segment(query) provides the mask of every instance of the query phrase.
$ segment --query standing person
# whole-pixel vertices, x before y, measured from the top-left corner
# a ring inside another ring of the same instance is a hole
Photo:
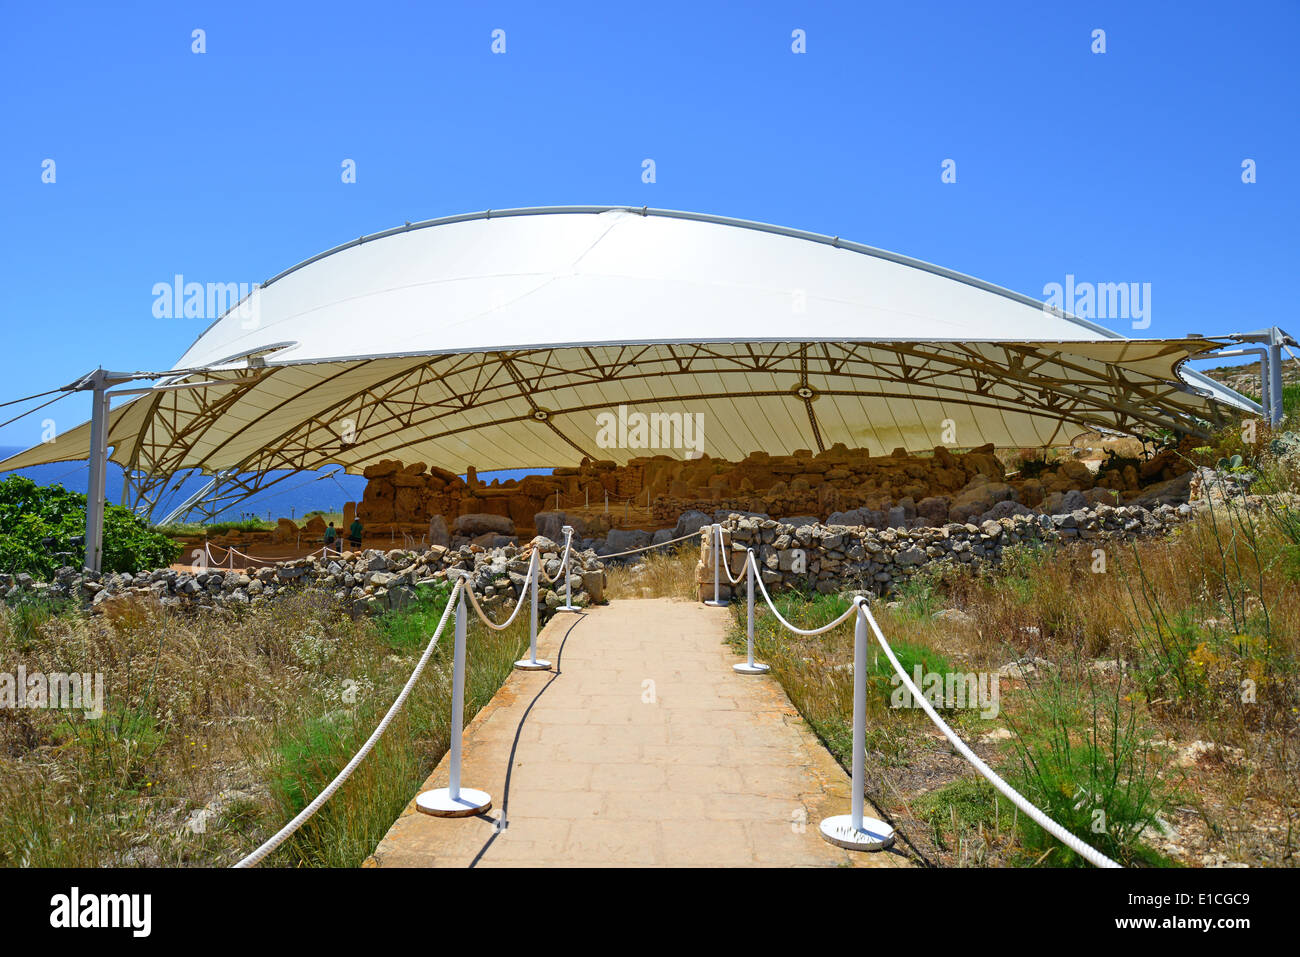
[[[338,536],[338,532],[335,527],[333,522],[330,521],[324,533],[324,545],[328,548],[334,546]]]
[[[354,547],[360,547],[362,540],[363,525],[358,517],[354,519],[349,528],[349,543]]]

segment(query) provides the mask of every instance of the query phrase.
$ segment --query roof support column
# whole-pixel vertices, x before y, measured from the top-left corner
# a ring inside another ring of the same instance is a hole
[[[1269,336],[1267,361],[1268,381],[1268,401],[1266,405],[1270,426],[1277,426],[1282,422],[1283,416],[1282,349],[1286,336],[1278,327],[1271,327]]]
[[[89,481],[87,497],[84,568],[97,573],[102,570],[103,530],[107,461],[109,400],[105,374],[101,367],[90,376],[89,386],[92,390],[92,409],[89,460]]]

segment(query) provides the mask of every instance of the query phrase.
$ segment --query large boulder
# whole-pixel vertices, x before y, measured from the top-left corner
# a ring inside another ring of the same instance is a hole
[[[575,540],[584,537],[588,531],[588,523],[580,516],[567,513],[563,511],[549,510],[536,513],[533,517],[534,527],[538,534],[562,544],[564,540],[563,527],[567,525],[573,528]]]
[[[926,525],[934,527],[943,526],[947,521],[949,506],[949,499],[944,496],[930,496],[923,499],[916,504],[916,516],[925,520]]]
[[[483,513],[471,513],[457,517],[453,525],[454,533],[461,535],[475,537],[490,533],[507,536],[515,535],[515,527],[514,522],[505,516]]]
[[[984,514],[998,502],[1014,498],[1015,490],[1007,483],[991,481],[982,473],[975,476],[954,498],[949,510],[949,521],[963,523],[970,521],[973,517]]]
[[[848,527],[855,527],[867,525],[864,519],[864,510],[860,508],[840,511],[832,511],[826,521],[826,525],[840,525]]]
[[[980,524],[986,521],[996,521],[1002,518],[1007,518],[1018,515],[1033,515],[1037,514],[1031,509],[1017,502],[1010,500],[1004,500],[994,504],[990,509],[971,521],[976,524]]]
[[[390,477],[396,474],[402,470],[402,465],[399,461],[393,460],[383,460],[378,463],[365,467],[362,474],[364,478],[369,479],[386,477]]]
[[[784,525],[790,525],[797,528],[805,526],[818,525],[821,521],[819,517],[806,515],[779,518],[779,522]]]
[[[843,525],[847,527],[861,527],[881,529],[887,527],[888,518],[886,512],[865,507],[832,512],[827,519],[826,525]]]
[[[518,543],[514,537],[499,533],[489,531],[481,534],[471,539],[471,544],[477,545],[489,550],[502,548]]]
[[[448,547],[450,543],[450,537],[448,527],[445,520],[441,514],[435,514],[430,518],[429,531],[429,544]]]
[[[1183,475],[1148,486],[1130,500],[1129,504],[1140,505],[1150,508],[1160,504],[1177,505],[1189,500],[1190,492],[1190,485],[1194,473],[1189,471]]]
[[[607,536],[604,549],[599,552],[605,554],[622,552],[647,546],[652,543],[652,533],[647,531],[631,529],[611,529]]]
[[[712,518],[707,513],[692,508],[680,515],[670,538],[680,538],[696,532],[705,525],[712,524]]]

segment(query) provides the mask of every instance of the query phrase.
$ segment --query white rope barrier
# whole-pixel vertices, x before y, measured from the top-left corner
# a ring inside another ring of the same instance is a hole
[[[755,560],[752,549],[746,549],[746,563],[738,572],[736,577],[732,578],[729,567],[729,555],[721,561],[720,565],[731,585],[738,585],[741,579],[740,577],[746,573],[746,566]],[[722,525],[713,525],[716,532],[715,539],[715,545],[720,553],[723,548]]]
[[[812,630],[801,629],[787,621],[776,608],[768,592],[759,575],[756,582],[771,612],[786,629],[801,636],[809,637],[822,634],[840,625],[855,613],[854,608],[850,607],[843,615],[826,625]]]
[[[863,618],[869,625],[882,649],[914,699],[958,751],[964,757],[1003,794],[1045,830],[1095,866],[1106,868],[1118,868],[1120,865],[1081,840],[1049,817],[1008,784],[968,747],[942,719],[908,676],[898,661],[868,607],[865,599],[859,598],[855,604],[861,609]],[[861,666],[865,671],[865,654]],[[855,719],[855,737],[858,723]]]
[[[601,560],[612,558],[622,557],[673,544],[697,537],[702,534],[703,530],[710,526],[703,526],[698,530],[677,538],[649,545],[620,552],[601,554],[596,555]]]
[[[237,556],[248,561],[269,565],[287,561],[293,561],[299,558],[310,558],[320,552],[323,558],[328,558],[332,554],[338,556],[342,555],[341,549],[332,548],[328,545],[310,552],[305,556],[295,556],[274,558],[252,556],[242,552],[232,546],[228,547],[213,544],[205,539],[204,544],[205,553],[211,567],[222,568],[222,562],[227,562],[228,567],[234,569],[233,558]],[[212,551],[213,546],[225,552],[225,556],[219,559]]]
[[[321,808],[347,780],[372,749],[403,705],[426,666],[445,626],[449,615],[458,603],[458,597],[463,598],[464,582],[458,582],[451,593],[441,618],[425,650],[398,696],[375,730],[352,759],[313,801],[271,838],[236,864],[235,868],[248,868],[256,865],[294,833]],[[463,614],[457,618],[458,651],[463,644]],[[457,658],[456,666],[463,686],[463,654]],[[461,712],[453,709],[453,724],[457,723]],[[453,735],[453,746],[458,751],[458,737]]]
[[[568,564],[570,559],[572,541],[574,530],[570,525],[562,528],[566,536],[565,549],[561,570],[556,575],[563,574],[565,586],[565,603],[556,610],[577,613],[580,609],[573,604],[572,597],[572,576],[569,572]],[[550,580],[554,582],[555,578]]]
[[[866,631],[869,627],[910,694],[960,754],[982,775],[1036,823],[1086,860],[1098,867],[1117,868],[1122,866],[1083,841],[1050,818],[993,771],[942,719],[902,668],[872,614],[865,598],[857,597],[846,612],[830,623],[815,629],[802,629],[792,624],[778,611],[758,572],[756,556],[752,548],[746,550],[746,559],[740,573],[747,576],[748,590],[747,627],[747,663],[733,666],[738,672],[752,674],[765,672],[768,666],[755,664],[753,656],[754,603],[755,582],[773,616],[788,632],[807,637],[820,635],[856,616],[854,652],[854,694],[851,814],[827,818],[821,824],[822,835],[832,843],[851,849],[878,850],[890,846],[894,840],[894,830],[882,821],[864,817],[865,793],[865,765]],[[721,580],[722,528],[715,524],[713,541],[715,603],[717,598]],[[739,575],[733,579],[728,566],[726,576],[733,586],[739,583]]]
[[[531,591],[537,563],[537,553],[535,550],[530,558],[528,574],[529,580],[524,592],[517,599],[514,610],[506,621],[499,624],[493,622],[484,612],[472,588],[466,587],[470,603],[484,624],[493,630],[504,631],[510,627],[523,607],[524,603],[523,598],[525,593]]]
[[[569,526],[563,526],[566,536],[564,551],[561,560],[561,567],[554,576],[549,576],[542,572],[541,576],[548,584],[555,583],[561,574],[567,574],[567,570],[570,557],[572,535],[573,529]]]

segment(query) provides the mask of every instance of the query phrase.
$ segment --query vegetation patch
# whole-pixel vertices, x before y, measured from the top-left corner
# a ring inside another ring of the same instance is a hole
[[[37,604],[0,608],[0,661],[29,673],[86,672],[104,675],[104,714],[95,720],[74,709],[0,708],[0,866],[227,866],[252,851],[318,795],[362,746],[409,677],[446,605],[449,588],[428,589],[411,607],[354,621],[326,594],[309,589],[245,611],[186,616],[143,598],[115,602],[103,615]],[[452,626],[450,618],[428,667],[377,746],[315,817],[267,859],[264,866],[357,866],[367,857],[449,747]],[[466,723],[492,697],[527,644],[527,623],[521,619],[500,633],[471,620],[467,637]]]
[[[48,580],[60,566],[84,567],[87,496],[65,490],[61,485],[41,486],[19,475],[12,475],[0,482],[0,570],[12,574],[25,573]],[[109,504],[105,508],[102,568],[109,572],[132,572],[168,566],[178,557],[181,548],[167,536],[156,531],[127,508]]]

